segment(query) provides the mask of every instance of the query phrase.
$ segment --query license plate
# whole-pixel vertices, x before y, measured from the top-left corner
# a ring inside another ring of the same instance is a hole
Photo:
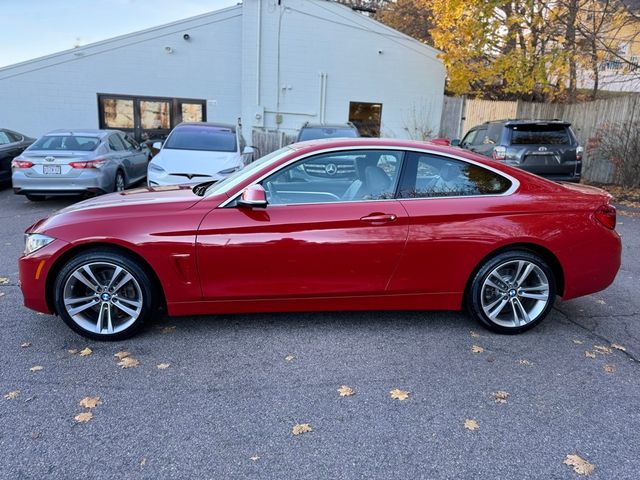
[[[48,175],[57,175],[61,174],[61,167],[58,165],[43,165],[43,174]]]

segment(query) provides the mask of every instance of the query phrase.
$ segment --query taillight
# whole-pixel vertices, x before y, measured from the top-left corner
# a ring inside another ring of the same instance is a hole
[[[106,159],[98,159],[94,160],[80,162],[70,162],[69,165],[73,168],[77,169],[100,168],[106,163]]]
[[[33,167],[33,163],[29,161],[21,160],[14,159],[11,163],[11,168],[24,169]]]
[[[494,160],[503,161],[506,159],[506,147],[502,146],[495,146],[493,150],[492,156]]]
[[[582,161],[583,154],[584,150],[582,146],[578,146],[576,150],[576,159],[578,162]]]
[[[616,223],[616,209],[612,206],[608,204],[598,207],[594,214],[595,218],[604,226],[612,230],[615,229]]]

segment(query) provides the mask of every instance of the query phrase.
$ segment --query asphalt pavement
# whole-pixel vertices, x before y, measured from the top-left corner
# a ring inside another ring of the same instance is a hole
[[[484,330],[461,312],[381,312],[230,315],[159,319],[147,331],[130,340],[113,343],[92,342],[75,334],[54,316],[41,315],[23,308],[16,263],[22,249],[22,233],[29,224],[76,199],[51,200],[33,203],[6,190],[0,191],[0,285],[0,329],[0,479],[80,478],[159,479],[291,478],[341,479],[386,478],[464,479],[469,478],[542,479],[583,478],[564,462],[568,455],[577,455],[594,467],[589,479],[639,479],[640,432],[640,211],[626,210],[617,225],[623,239],[623,265],[614,284],[604,292],[567,302],[558,302],[550,316],[536,329],[518,336],[500,336]],[[140,364],[123,369],[114,354],[125,351]],[[84,397],[101,397],[93,409],[79,405]],[[311,431],[293,436],[295,424],[309,424]],[[393,389],[409,392],[405,401],[391,398]],[[356,392],[351,396],[339,396],[337,389],[344,385]],[[74,417],[88,411],[93,417],[80,423]],[[79,355],[88,346],[92,353]]]

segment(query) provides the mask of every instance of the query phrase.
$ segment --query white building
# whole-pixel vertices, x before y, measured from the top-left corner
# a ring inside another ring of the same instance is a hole
[[[33,136],[58,128],[119,128],[142,138],[161,136],[182,120],[200,120],[234,123],[241,117],[245,137],[250,140],[252,128],[275,130],[294,135],[303,123],[341,123],[352,121],[365,132],[403,138],[420,136],[424,131],[438,132],[445,79],[445,67],[436,56],[438,51],[341,5],[323,0],[245,0],[244,4],[65,51],[0,69],[0,125]]]

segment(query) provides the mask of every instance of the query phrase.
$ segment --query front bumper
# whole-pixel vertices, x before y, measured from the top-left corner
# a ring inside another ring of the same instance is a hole
[[[48,276],[55,261],[70,245],[62,240],[57,239],[44,247],[28,255],[20,257],[18,262],[19,268],[20,287],[24,298],[24,305],[28,308],[40,312],[49,314],[53,313],[51,306],[47,303],[47,295],[46,286]]]

